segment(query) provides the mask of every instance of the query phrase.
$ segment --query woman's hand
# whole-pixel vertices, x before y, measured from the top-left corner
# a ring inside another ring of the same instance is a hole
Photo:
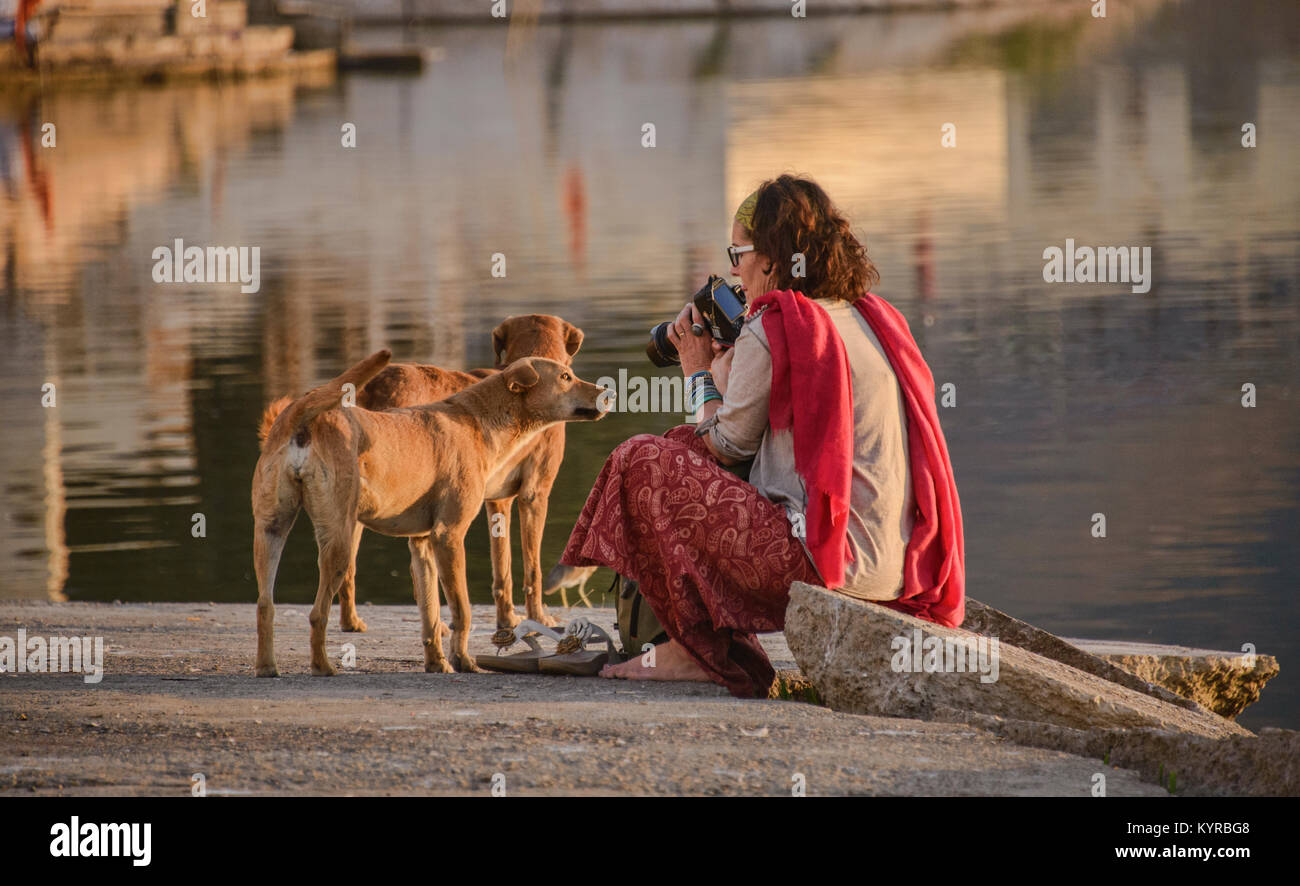
[[[667,331],[668,338],[678,350],[684,375],[688,377],[696,372],[709,369],[715,355],[721,348],[714,340],[705,327],[705,333],[699,336],[694,335],[691,329],[693,323],[705,326],[703,318],[693,303],[688,303]]]

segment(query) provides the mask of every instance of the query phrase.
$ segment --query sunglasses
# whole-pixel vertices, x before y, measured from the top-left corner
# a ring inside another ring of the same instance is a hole
[[[727,247],[727,252],[732,267],[735,268],[739,266],[740,260],[740,256],[745,253],[753,251],[755,248],[753,244],[745,246],[737,246],[731,245]]]

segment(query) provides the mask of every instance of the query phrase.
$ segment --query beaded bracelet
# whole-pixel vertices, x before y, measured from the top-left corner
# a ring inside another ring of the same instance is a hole
[[[723,398],[720,392],[713,386],[704,386],[696,391],[688,406],[691,413],[696,413],[706,403],[713,400],[723,401]]]
[[[691,375],[687,380],[685,386],[688,391],[697,390],[706,386],[716,389],[713,377],[709,370],[703,370]]]
[[[695,416],[703,405],[712,400],[722,401],[723,397],[714,383],[711,373],[707,369],[691,375],[686,384],[687,414],[687,420],[692,422],[696,420]]]

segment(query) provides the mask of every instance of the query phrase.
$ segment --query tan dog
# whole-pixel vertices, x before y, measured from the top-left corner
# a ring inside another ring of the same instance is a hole
[[[514,611],[510,535],[511,508],[516,498],[519,503],[524,571],[524,594],[527,617],[552,627],[557,623],[542,603],[541,548],[551,489],[561,466],[565,448],[565,429],[562,423],[543,432],[509,467],[509,480],[503,485],[501,497],[487,501],[493,582],[498,627],[512,628],[521,620]],[[582,330],[554,315],[531,314],[508,317],[491,333],[497,367],[464,372],[423,364],[391,364],[357,393],[357,405],[375,411],[437,402],[478,382],[523,357],[540,356],[570,364],[585,338]],[[358,523],[343,587],[340,591],[340,630],[365,632],[366,626],[355,609],[355,578],[357,553],[364,527]],[[287,396],[271,404],[263,416],[260,437],[264,440],[275,419],[292,401]]]
[[[544,358],[526,357],[439,403],[375,413],[362,407],[339,408],[350,384],[358,390],[386,366],[391,354],[385,350],[372,355],[340,376],[291,403],[269,428],[253,477],[254,557],[259,588],[257,676],[275,676],[273,589],[278,562],[298,510],[305,509],[313,522],[319,550],[319,588],[311,614],[311,672],[321,676],[335,673],[324,650],[330,604],[345,582],[358,524],[387,535],[408,538],[427,672],[479,671],[467,649],[471,614],[465,571],[464,535],[486,498],[500,498],[510,472],[502,470],[545,429],[567,421],[600,419],[602,387],[577,379],[567,364]],[[440,575],[453,616],[451,661],[443,654],[438,587]]]

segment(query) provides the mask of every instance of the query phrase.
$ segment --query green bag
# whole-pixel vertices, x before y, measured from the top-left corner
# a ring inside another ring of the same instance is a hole
[[[630,657],[641,654],[645,644],[658,644],[669,639],[650,606],[641,595],[637,581],[616,574],[614,582],[616,612],[619,632],[624,654]]]

